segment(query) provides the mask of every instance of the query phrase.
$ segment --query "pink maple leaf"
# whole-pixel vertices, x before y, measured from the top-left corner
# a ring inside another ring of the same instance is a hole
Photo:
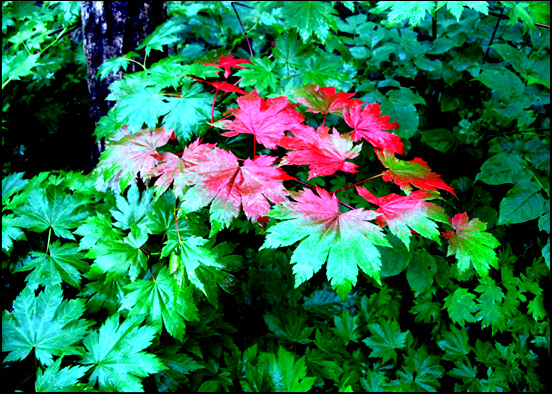
[[[310,126],[302,124],[292,130],[294,137],[284,137],[277,143],[282,147],[293,150],[285,155],[281,163],[285,165],[293,164],[300,165],[309,165],[309,179],[314,177],[333,174],[339,170],[352,173],[357,172],[355,164],[346,161],[346,159],[351,159],[357,156],[361,149],[361,145],[354,147],[350,137],[340,135],[334,127],[333,133],[329,134],[329,128],[321,126],[316,130]]]
[[[237,100],[239,107],[231,110],[236,119],[233,121],[226,120],[218,122],[219,127],[229,131],[222,134],[224,136],[231,137],[243,133],[253,134],[258,142],[270,149],[275,149],[278,142],[284,135],[284,132],[298,126],[304,119],[303,115],[296,110],[297,104],[291,104],[286,97],[282,97],[270,98],[266,101],[254,92],[240,97]]]
[[[348,125],[354,129],[350,134],[354,142],[364,139],[377,149],[388,149],[399,154],[404,154],[404,146],[400,138],[396,135],[384,130],[392,130],[398,128],[397,122],[389,122],[390,116],[380,116],[381,112],[379,104],[367,104],[363,109],[358,105],[354,105],[349,108],[349,113],[346,109],[343,113],[344,119]]]

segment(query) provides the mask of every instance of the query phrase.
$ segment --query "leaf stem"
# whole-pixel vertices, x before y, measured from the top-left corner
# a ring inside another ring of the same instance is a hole
[[[379,174],[364,180],[348,186],[343,187],[332,192],[333,193],[334,193],[349,189],[353,187],[361,184],[368,181],[381,176],[384,174],[382,173],[380,174]]]

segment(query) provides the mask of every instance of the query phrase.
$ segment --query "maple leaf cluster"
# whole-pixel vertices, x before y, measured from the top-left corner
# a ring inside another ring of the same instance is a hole
[[[310,278],[327,261],[328,275],[340,296],[346,296],[356,282],[359,267],[379,283],[380,255],[375,245],[390,246],[380,229],[386,227],[409,247],[412,234],[419,234],[440,243],[440,236],[449,240],[449,254],[456,253],[464,270],[472,261],[479,274],[487,272],[482,256],[493,259],[495,240],[476,222],[471,226],[465,223],[467,216],[448,218],[443,209],[428,200],[440,198],[438,189],[456,194],[420,157],[409,161],[396,158],[405,152],[401,138],[392,132],[400,127],[381,111],[379,104],[369,104],[353,98],[354,93],[337,92],[335,87],[304,86],[296,91],[295,103],[285,96],[263,99],[255,90],[249,93],[226,81],[210,81],[194,78],[197,82],[206,83],[216,89],[213,107],[219,90],[238,93],[237,107],[229,110],[224,118],[210,124],[223,130],[222,136],[234,137],[240,134],[251,134],[253,138],[253,157],[242,159],[214,144],[203,143],[200,139],[193,142],[179,155],[168,152],[160,153],[156,148],[166,144],[172,132],[163,128],[142,131],[133,135],[125,133],[111,144],[99,168],[103,168],[103,182],[112,178],[123,190],[138,172],[145,179],[155,178],[156,196],[163,194],[171,185],[185,212],[193,212],[210,205],[211,236],[230,225],[242,210],[248,219],[259,224],[264,231],[270,217],[280,219],[279,223],[270,227],[263,247],[287,246],[301,241],[292,256],[297,285]],[[407,195],[375,196],[360,184],[371,178],[331,192],[300,182],[308,187],[298,192],[289,192],[282,182],[297,180],[283,171],[282,166],[305,165],[309,167],[308,179],[332,175],[339,171],[356,174],[358,165],[350,161],[359,155],[364,141],[372,145],[379,160],[385,169],[380,175],[384,181],[393,182]],[[353,208],[337,199],[336,193],[355,186],[360,196],[379,207],[373,211]],[[248,60],[221,56],[217,63],[204,63],[224,70],[224,79],[230,76],[232,67],[241,68]],[[342,116],[344,121],[352,130],[344,131],[324,126],[327,114]],[[322,123],[317,129],[304,123],[306,117],[298,110],[300,106],[306,107],[306,112],[324,115]],[[257,143],[271,150],[282,148],[289,150],[283,157],[255,154]],[[457,231],[439,232],[436,221],[452,226]],[[344,213],[339,211],[339,203],[351,209]]]

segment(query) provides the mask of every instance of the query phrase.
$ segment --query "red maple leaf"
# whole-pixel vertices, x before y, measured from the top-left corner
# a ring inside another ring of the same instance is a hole
[[[304,119],[303,115],[295,109],[299,104],[291,104],[286,97],[269,98],[266,102],[254,92],[240,97],[237,100],[239,107],[231,110],[235,117],[235,121],[222,121],[218,123],[219,127],[231,131],[221,134],[224,136],[231,137],[243,133],[253,134],[258,142],[270,149],[275,149],[278,141],[284,136],[284,132],[298,126]]]
[[[324,113],[341,114],[343,108],[356,104],[357,105],[364,103],[360,100],[354,99],[349,99],[356,94],[354,93],[336,93],[336,87],[320,87],[313,84],[304,85],[299,89],[294,91],[300,96],[294,99],[308,108],[307,112],[320,113]]]
[[[399,154],[404,154],[404,146],[400,138],[396,135],[383,130],[390,130],[395,129],[399,126],[397,122],[389,122],[390,116],[380,116],[381,112],[379,104],[367,104],[363,109],[358,105],[354,105],[349,108],[349,112],[345,110],[343,114],[345,122],[354,129],[351,133],[352,140],[356,142],[363,138],[376,148],[383,149],[388,149]]]
[[[213,65],[219,68],[224,68],[225,72],[224,73],[224,77],[227,78],[229,77],[231,71],[230,68],[232,67],[241,69],[245,69],[246,67],[237,65],[243,63],[251,63],[251,61],[244,59],[235,59],[234,56],[221,56],[218,61],[218,63],[203,63],[206,65]]]
[[[401,160],[397,159],[392,151],[388,149],[382,150],[376,149],[377,156],[381,162],[388,170],[383,172],[382,176],[385,181],[392,181],[408,194],[412,191],[412,185],[424,190],[432,190],[441,189],[446,190],[456,196],[453,189],[442,180],[438,174],[432,172],[430,168],[425,161],[419,158],[409,161]]]
[[[211,203],[210,216],[212,227],[212,234],[230,224],[233,219],[237,217],[242,206],[247,218],[256,221],[271,210],[267,199],[277,204],[282,202],[288,193],[280,181],[295,179],[284,173],[280,168],[271,166],[277,158],[268,156],[259,156],[253,160],[247,159],[241,167],[236,156],[232,153],[219,148],[215,148],[206,153],[206,160],[190,168],[190,179],[195,185],[186,192],[183,205],[184,209],[189,212],[197,210]]]
[[[320,126],[316,132],[313,127],[302,124],[292,129],[293,137],[283,137],[277,144],[292,151],[286,154],[281,163],[285,165],[293,164],[304,165],[309,165],[309,179],[314,177],[333,174],[339,170],[352,173],[357,172],[355,164],[344,161],[358,156],[361,149],[361,145],[354,147],[350,137],[340,135],[334,127],[332,135],[329,132],[329,128]]]
[[[409,242],[412,231],[440,243],[439,232],[434,221],[438,221],[449,224],[448,218],[443,209],[437,205],[426,201],[428,200],[438,198],[439,194],[435,191],[425,191],[421,190],[412,192],[409,196],[401,196],[393,193],[382,197],[376,197],[364,187],[356,187],[358,193],[368,201],[380,207],[375,212],[382,214],[376,218],[376,222],[380,227],[389,226],[390,232],[398,237],[409,247]]]

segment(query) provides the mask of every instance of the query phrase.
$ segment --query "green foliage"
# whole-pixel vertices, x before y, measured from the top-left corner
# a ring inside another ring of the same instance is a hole
[[[550,285],[550,48],[549,9],[538,2],[271,2],[168,2],[169,17],[139,47],[102,65],[98,76],[123,75],[109,87],[115,105],[94,133],[107,144],[99,164],[90,174],[61,170],[31,175],[10,170],[28,143],[14,143],[10,120],[25,107],[41,113],[54,135],[62,122],[67,77],[85,80],[78,40],[66,34],[78,26],[79,2],[3,2],[3,82],[6,143],[11,153],[2,182],[2,264],[5,281],[2,338],[6,389],[48,391],[310,391],[544,391],[550,356],[550,328],[545,289]],[[356,100],[378,104],[378,114],[363,121],[364,143],[350,138],[352,127],[341,113]],[[171,56],[129,75],[127,65],[168,45]],[[318,144],[304,137],[301,149],[290,147],[306,124],[314,130],[310,135],[334,135],[335,144]],[[268,108],[284,112],[277,122],[257,121]],[[260,98],[236,100],[242,93],[219,82],[256,92]],[[228,137],[226,116],[239,116],[241,122]],[[63,64],[79,64],[78,72],[58,73]],[[39,95],[48,95],[49,107],[36,104]],[[400,125],[389,133],[378,120]],[[402,141],[388,151],[390,134]],[[60,81],[51,96],[44,88]],[[335,88],[318,97],[318,87]],[[287,141],[270,135],[277,128]]]

